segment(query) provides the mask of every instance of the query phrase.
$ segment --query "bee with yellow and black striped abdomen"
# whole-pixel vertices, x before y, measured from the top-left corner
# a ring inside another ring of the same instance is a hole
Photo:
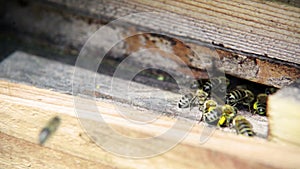
[[[230,83],[230,80],[224,76],[219,76],[221,77],[215,77],[210,79],[208,82],[204,83],[203,88],[204,91],[210,94],[211,93],[213,89],[217,89],[217,92],[226,92],[226,90]]]
[[[240,115],[236,116],[233,120],[233,126],[235,127],[237,134],[245,135],[246,136],[250,136],[250,137],[255,135],[254,130],[253,132],[253,128],[250,122],[244,117]]]
[[[257,95],[257,97],[256,101],[253,105],[253,111],[254,109],[253,113],[256,114],[262,115],[266,115],[266,111],[267,99],[268,98],[267,94],[261,94]]]
[[[217,126],[219,120],[222,114],[222,107],[220,106],[216,106],[218,107],[212,107],[208,108],[208,110],[206,113],[205,111],[202,117],[202,120],[208,124],[212,125]]]
[[[244,89],[236,89],[230,92],[226,95],[226,104],[228,104],[232,106],[236,106],[238,104],[242,104],[246,106],[248,106],[248,107],[250,111],[251,105],[251,104],[254,100],[255,99],[254,95],[250,90]]]
[[[229,127],[232,122],[233,118],[235,117],[237,113],[237,109],[234,107],[229,105],[226,105],[222,106],[222,115],[219,120],[218,125],[220,127]]]
[[[53,135],[53,134],[57,129],[60,124],[60,120],[61,121],[59,117],[57,116],[53,118],[47,123],[47,124],[41,131],[39,135],[39,142],[41,145],[45,143],[50,136]]]

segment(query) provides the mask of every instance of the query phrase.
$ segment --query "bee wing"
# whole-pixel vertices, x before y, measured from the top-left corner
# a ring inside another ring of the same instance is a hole
[[[211,136],[215,130],[215,128],[208,125],[205,125],[200,135],[200,140],[199,138],[200,144],[204,144]]]

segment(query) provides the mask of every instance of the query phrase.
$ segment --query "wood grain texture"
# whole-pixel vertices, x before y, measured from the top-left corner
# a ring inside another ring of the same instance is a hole
[[[0,135],[2,139],[0,163],[5,168],[15,164],[22,167],[39,168],[40,165],[44,165],[48,168],[55,167],[63,167],[67,165],[79,167],[112,168],[192,168],[289,168],[293,168],[299,165],[299,158],[300,149],[295,147],[277,145],[260,139],[253,139],[224,133],[216,130],[205,144],[199,145],[199,134],[204,130],[201,126],[195,125],[186,138],[174,148],[163,154],[150,158],[136,160],[123,158],[113,155],[96,146],[94,142],[90,140],[81,127],[74,111],[73,102],[73,96],[68,95],[20,84],[17,84],[6,81],[0,81],[1,119],[0,127],[1,131]],[[101,110],[101,114],[111,120],[108,123],[114,127],[121,127],[124,133],[132,136],[155,135],[164,130],[174,123],[175,119],[165,117],[161,117],[161,122],[165,125],[157,125],[153,124],[154,128],[149,126],[143,129],[133,127],[120,121],[122,117],[114,114],[114,104],[99,100],[97,104]],[[62,118],[62,123],[60,127],[53,137],[46,143],[44,147],[37,145],[37,136],[42,126],[54,115],[58,115]],[[90,119],[91,126],[98,122]],[[40,155],[47,152],[48,156]],[[24,147],[21,152],[20,146]],[[59,163],[55,160],[60,158]],[[55,155],[57,158],[50,158]]]
[[[147,47],[172,48],[171,52],[181,58],[186,64],[192,68],[196,77],[204,78],[208,77],[203,70],[200,57],[191,51],[197,51],[199,55],[210,53],[206,51],[214,49],[212,56],[220,57],[225,72],[233,76],[276,87],[283,87],[300,77],[299,56],[299,8],[266,1],[168,1],[164,3],[160,0],[154,1],[132,1],[128,2],[118,1],[95,0],[90,2],[50,0],[43,3],[30,1],[26,6],[22,6],[15,2],[7,2],[7,11],[1,24],[8,25],[9,29],[16,30],[24,36],[41,38],[46,45],[53,44],[58,48],[76,55],[80,51],[83,44],[95,31],[106,23],[122,16],[136,12],[149,11],[159,11],[177,13],[177,17],[170,16],[158,18],[148,15],[143,18],[135,17],[130,17],[123,23],[112,28],[121,39],[125,39],[125,35],[151,31],[169,35],[168,38],[154,36],[149,39],[157,38],[157,42],[149,43]],[[131,54],[141,47],[140,38],[126,39],[124,43],[115,46],[111,54],[118,59],[123,58],[125,54]],[[112,36],[102,38],[101,42],[112,41]],[[94,46],[94,52],[99,52],[99,47]],[[159,40],[167,44],[158,44]],[[174,45],[174,41],[181,42]],[[165,64],[168,69],[170,64]],[[145,60],[138,64],[144,64]]]
[[[96,162],[81,158],[65,152],[54,150],[50,148],[41,146],[37,144],[30,141],[24,140],[22,138],[9,135],[1,131],[0,134],[1,142],[0,147],[1,151],[0,152],[1,156],[0,161],[0,167],[3,168],[47,168],[51,169],[68,168],[93,168],[114,169],[108,165],[104,165],[99,162]]]
[[[207,69],[211,68],[213,58],[217,58],[216,64],[220,70],[224,70],[225,73],[255,82],[272,86],[279,87],[279,88],[287,85],[299,78],[300,78],[300,69],[290,66],[270,61],[264,60],[260,58],[252,58],[239,53],[234,53],[205,46],[197,45],[190,43],[185,43],[177,39],[167,38],[149,34],[144,34],[140,35],[136,35],[126,39],[127,53],[130,54],[144,50],[153,48],[158,49],[155,54],[159,53],[163,57],[174,59],[177,57],[184,61],[186,65],[206,71]],[[208,78],[207,74],[202,73],[198,69],[198,74],[195,70],[194,76],[197,78]],[[169,53],[164,52],[166,48],[169,50]],[[149,54],[149,57],[155,53]],[[135,34],[141,33],[136,31]],[[178,69],[179,72],[183,70]]]
[[[167,18],[169,17],[160,18],[160,22],[153,21],[150,26],[147,19],[139,20],[129,20],[127,21],[133,23],[156,30],[159,29],[165,32],[204,42],[222,44],[227,48],[262,55],[293,63],[300,64],[299,54],[300,50],[300,36],[299,32],[300,14],[300,8],[285,5],[267,1],[256,0],[246,1],[237,0],[231,1],[187,1],[182,0],[174,1],[165,1],[161,0],[147,1],[148,0],[124,2],[126,1],[91,1],[87,3],[75,3],[71,1],[50,0],[50,2],[62,5],[71,9],[75,9],[79,11],[86,11],[87,8],[89,13],[93,15],[104,16],[115,19],[132,13],[154,11],[179,14],[182,18]],[[171,31],[173,26],[180,27],[180,32]],[[181,19],[187,17],[189,22]],[[202,37],[204,31],[206,36]]]
[[[190,87],[190,80],[181,76],[175,80],[177,84],[186,81],[186,86],[182,85],[182,93],[175,93],[136,83],[127,79],[123,79],[115,77],[113,83],[116,87],[112,88],[112,77],[101,74],[94,74],[93,72],[83,69],[77,67],[76,70],[80,71],[80,74],[75,76],[73,75],[75,67],[46,59],[20,51],[17,51],[12,54],[0,64],[0,78],[11,80],[19,83],[23,83],[46,89],[57,91],[63,93],[83,96],[92,99],[104,99],[113,100],[116,105],[122,104],[131,105],[140,109],[150,110],[159,115],[167,115],[171,117],[180,117],[195,121],[200,120],[201,114],[196,107],[191,110],[187,109],[179,109],[177,104],[182,95],[193,91],[185,90],[183,89]],[[268,129],[268,121],[266,117],[257,115],[253,116],[250,112],[242,110],[238,113],[250,120],[258,137],[266,138]],[[236,133],[234,129],[225,128],[226,132]],[[135,67],[130,65],[128,67],[130,68]],[[200,122],[201,125],[204,122]]]

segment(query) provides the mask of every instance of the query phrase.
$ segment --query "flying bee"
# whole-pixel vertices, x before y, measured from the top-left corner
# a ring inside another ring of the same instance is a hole
[[[228,104],[232,106],[236,106],[238,104],[242,104],[248,106],[250,111],[251,104],[254,100],[254,95],[250,90],[244,89],[236,89],[230,92],[226,95],[226,104]]]
[[[253,136],[256,134],[253,131],[251,123],[244,117],[240,115],[236,116],[233,120],[233,126],[235,127],[237,134],[238,134],[249,136]]]
[[[218,126],[223,127],[229,126],[231,123],[233,119],[236,115],[237,113],[237,109],[234,107],[229,105],[225,105],[223,106],[222,107],[222,115],[219,120],[218,122]]]
[[[266,109],[267,99],[268,95],[266,94],[258,94],[257,97],[256,101],[253,105],[254,113],[255,115],[256,113],[260,115],[266,115]]]
[[[198,89],[194,95],[192,93],[185,95],[179,100],[178,105],[179,108],[190,108],[190,109],[198,105],[199,105],[199,109],[202,111],[204,103],[207,99],[208,98],[208,94],[202,90],[200,89]]]
[[[268,95],[275,93],[278,89],[277,89],[273,87],[270,87],[265,89],[265,94]]]
[[[48,138],[55,132],[60,124],[60,120],[61,121],[59,117],[57,116],[56,116],[50,120],[47,124],[41,131],[39,135],[39,142],[41,145],[45,143]]]

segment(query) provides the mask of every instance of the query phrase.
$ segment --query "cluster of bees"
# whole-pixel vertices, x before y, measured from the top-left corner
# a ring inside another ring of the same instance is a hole
[[[206,81],[202,80],[198,80],[193,82],[190,87],[191,89],[195,89],[195,93],[190,93],[182,96],[178,103],[178,108],[189,108],[198,107],[200,112],[202,112],[202,116],[200,120],[210,125],[213,125],[219,127],[227,127],[234,128],[238,134],[249,136],[255,136],[252,125],[244,116],[239,115],[239,109],[243,108],[247,108],[251,113],[260,115],[265,117],[266,113],[267,99],[268,95],[276,92],[277,88],[266,88],[264,93],[260,93],[255,96],[251,90],[247,86],[241,85],[234,88],[228,91],[226,91],[230,84],[230,80],[225,77],[216,77]],[[222,91],[225,98],[219,98],[215,96],[211,96],[216,93],[222,93]]]

